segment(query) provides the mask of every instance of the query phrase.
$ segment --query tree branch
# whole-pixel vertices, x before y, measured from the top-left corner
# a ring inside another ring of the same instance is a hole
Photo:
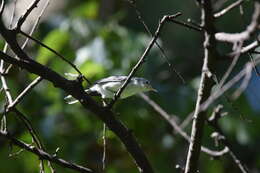
[[[218,12],[214,14],[214,18],[218,18],[224,15],[231,10],[245,2],[245,0],[237,0],[237,1],[233,3],[227,7]]]
[[[26,11],[19,19],[17,23],[16,28],[18,28],[20,30],[21,27],[27,18],[34,8],[36,8],[38,4],[40,1],[41,0],[34,0]]]
[[[16,106],[31,90],[39,83],[43,80],[42,79],[41,77],[38,77],[28,85],[15,99],[13,102],[8,105],[6,112],[10,112],[8,111],[10,110]]]
[[[7,62],[20,67],[32,73],[36,74],[49,81],[56,87],[62,89],[75,98],[78,99],[85,109],[92,112],[106,124],[106,126],[116,134],[124,144],[128,152],[130,153],[138,167],[140,172],[145,173],[153,173],[153,170],[145,154],[139,145],[131,131],[127,127],[123,125],[121,121],[114,116],[113,112],[99,105],[88,95],[87,95],[82,86],[80,81],[77,80],[73,81],[68,80],[58,74],[49,68],[38,63],[31,59],[19,46],[12,30],[7,30],[4,26],[2,21],[0,21],[0,33],[10,46],[12,50],[20,59],[15,59],[4,53],[0,51],[0,58]]]
[[[234,43],[238,42],[242,42],[249,39],[252,34],[258,30],[259,32],[260,16],[260,2],[256,1],[255,2],[254,8],[254,12],[252,16],[252,20],[250,24],[247,26],[246,30],[240,33],[226,33],[222,32],[218,33],[215,34],[215,39],[219,41],[226,42]]]
[[[73,64],[73,63],[68,60],[62,55],[55,50],[43,43],[35,38],[34,38],[28,34],[24,32],[21,30],[18,32],[20,33],[26,37],[32,40],[41,46],[45,48],[56,55],[65,62],[67,63],[85,79],[87,83],[91,85],[91,83],[81,72],[77,67],[77,66]]]
[[[92,170],[88,168],[78,165],[74,163],[72,163],[57,157],[57,156],[49,154],[42,150],[30,145],[18,140],[10,135],[10,134],[6,132],[0,131],[0,136],[5,138],[9,140],[11,143],[24,149],[39,156],[39,158],[51,161],[52,162],[62,166],[68,168],[84,173],[88,173],[93,171]]]
[[[184,131],[181,128],[174,119],[171,115],[170,115],[164,110],[156,103],[147,96],[145,94],[141,93],[140,95],[142,99],[143,99],[161,116],[170,124],[175,131],[187,141],[190,142],[191,140],[189,135]],[[218,151],[211,150],[203,146],[201,148],[202,151],[210,156],[214,157],[218,157],[222,156],[226,153],[228,152],[227,148],[222,149],[224,150]]]
[[[216,107],[212,115],[207,121],[210,126],[219,134],[217,135],[222,137],[220,137],[220,141],[228,148],[228,152],[231,157],[242,173],[248,173],[247,169],[246,168],[242,163],[241,161],[235,153],[233,149],[232,150],[232,146],[224,134],[224,133],[221,128],[220,128],[218,123],[218,119],[222,117],[221,114],[221,109],[224,107]]]
[[[139,60],[136,64],[132,69],[127,78],[124,82],[122,86],[119,89],[115,95],[113,100],[111,102],[108,107],[111,108],[120,96],[123,91],[126,87],[138,69],[145,61],[146,56],[147,56],[150,51],[150,50],[156,42],[156,41],[159,36],[161,30],[165,23],[165,22],[169,21],[173,18],[175,18],[180,15],[181,15],[181,13],[177,13],[174,15],[167,15],[163,17],[160,21],[156,31],[153,37],[148,46],[142,55],[139,59]]]
[[[196,106],[193,118],[192,130],[191,135],[191,140],[187,157],[186,165],[185,169],[185,173],[193,173],[197,172],[198,166],[198,162],[200,154],[203,131],[204,126],[206,117],[206,111],[200,111],[200,107],[203,102],[207,99],[210,94],[211,88],[213,87],[213,83],[211,79],[211,74],[210,70],[214,70],[213,69],[215,50],[215,44],[214,35],[215,29],[213,25],[213,20],[211,2],[207,0],[202,0],[200,6],[201,4],[201,16],[202,26],[204,29],[204,56],[201,79],[200,84],[198,91]]]

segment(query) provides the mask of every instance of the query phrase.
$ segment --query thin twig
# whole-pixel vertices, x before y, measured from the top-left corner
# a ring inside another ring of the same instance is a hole
[[[213,24],[213,20],[212,11],[211,1],[205,0],[200,0],[201,12],[201,20],[202,24],[201,25],[204,29],[204,42],[203,46],[204,50],[204,54],[202,72],[198,91],[195,111],[193,117],[192,129],[191,134],[191,141],[189,147],[186,163],[185,169],[185,173],[193,173],[197,172],[198,168],[198,162],[200,154],[204,126],[206,117],[206,111],[200,112],[201,104],[209,97],[213,84],[210,78],[212,75],[210,70],[214,70],[213,62],[214,58],[215,48],[215,42],[214,35],[215,29]]]
[[[37,133],[35,129],[33,128],[32,124],[28,118],[17,109],[15,108],[12,110],[15,114],[23,123],[24,124],[31,135],[33,139],[33,141],[39,149],[43,149],[43,146],[38,134]]]
[[[38,44],[52,52],[60,58],[71,66],[87,81],[90,86],[91,84],[91,83],[81,72],[73,63],[68,60],[62,55],[55,50],[51,48],[37,39],[35,38],[34,38],[21,30],[18,32],[20,33],[28,38],[32,40]]]
[[[181,128],[177,123],[175,120],[174,116],[170,115],[155,102],[152,100],[146,95],[142,93],[140,95],[142,99],[146,101],[155,111],[159,113],[159,115],[163,117],[166,121],[167,122],[171,125],[174,130],[175,131],[179,134],[188,142],[190,142],[190,136],[184,131]],[[222,149],[224,150],[218,151],[211,150],[203,146],[202,145],[201,150],[204,152],[209,155],[213,157],[218,157],[222,156],[228,152],[227,148]]]
[[[260,51],[254,50],[252,51],[250,51],[250,53],[255,54],[260,54]]]
[[[217,91],[215,92],[202,104],[201,109],[200,111],[204,111],[205,110],[218,98],[225,92],[229,89],[236,83],[242,79],[247,73],[248,69],[246,68],[252,68],[252,64],[251,63],[247,63],[245,66],[245,68],[238,73],[235,77],[230,80],[221,88]]]
[[[102,170],[105,171],[106,165],[106,146],[107,148],[106,139],[106,125],[104,122],[103,127],[103,132],[102,136],[103,142],[103,147],[102,162]]]
[[[199,32],[203,31],[203,28],[202,27],[198,27],[184,22],[176,20],[177,19],[171,19],[171,22],[178,24],[185,27],[186,28],[194,30]]]
[[[216,18],[220,17],[224,15],[231,10],[237,7],[246,1],[244,0],[237,0],[237,1],[233,3],[227,7],[218,12],[214,14],[214,18]]]
[[[254,59],[251,54],[252,53],[248,53],[248,55],[252,64],[253,64],[254,70],[257,76],[260,76],[260,73],[258,69]]]
[[[107,147],[106,134],[106,130],[107,128],[105,123],[103,123],[103,135],[102,133],[103,146],[102,161],[102,168],[103,172],[105,172],[106,164],[106,151]],[[103,101],[103,106],[106,107],[107,105],[105,101]]]
[[[49,1],[51,0],[47,0],[42,10],[35,21],[35,22],[32,28],[31,29],[31,30],[29,34],[31,37],[36,28],[39,23],[40,20],[42,16],[47,8],[49,4]],[[29,40],[28,36],[21,47],[23,48],[21,49],[24,49],[27,44]]]
[[[137,167],[140,172],[150,173],[154,172],[152,167],[144,152],[141,148],[134,135],[121,121],[117,119],[112,111],[99,105],[90,97],[85,92],[79,80],[68,80],[51,69],[39,63],[34,60],[26,53],[22,50],[17,41],[16,37],[18,30],[8,30],[5,26],[2,20],[0,20],[0,32],[2,36],[10,46],[12,50],[20,59],[16,59],[1,51],[0,52],[0,58],[6,62],[17,66],[37,75],[51,82],[54,86],[62,89],[69,94],[78,99],[84,108],[92,112],[107,125],[107,127],[113,131],[120,139],[135,162]],[[37,153],[40,150],[36,149],[32,149]]]
[[[242,83],[238,89],[236,90],[232,96],[233,101],[234,100],[238,98],[248,86],[251,79],[252,73],[252,68],[248,66],[246,66],[246,73],[243,81],[242,82]],[[255,70],[257,67],[254,67]]]
[[[166,61],[170,69],[172,69],[175,74],[177,74],[177,76],[181,79],[184,84],[185,82],[185,81],[183,77],[181,76],[180,72],[177,71],[173,66],[166,54],[164,49],[160,45],[156,40],[155,42],[156,46],[160,49],[161,53],[161,55]],[[151,31],[144,21],[144,20],[140,11],[137,7],[136,2],[137,1],[127,0],[135,10],[135,12],[140,22],[141,22],[145,29],[147,33],[151,36],[153,36],[152,32]]]
[[[8,105],[12,103],[12,95],[11,97],[10,89],[8,87],[5,77],[1,74],[1,78],[2,86],[7,98],[8,103],[7,103]],[[1,60],[0,69],[0,73],[2,73],[3,73],[4,69],[4,62],[5,61]]]
[[[228,152],[234,162],[238,167],[242,173],[249,173],[244,165],[235,153],[231,144],[228,140],[224,133],[220,127],[218,123],[218,120],[222,117],[221,115],[221,111],[223,107],[217,107],[212,114],[212,115],[207,121],[210,126],[213,127],[216,132],[221,136],[220,141],[228,148]]]
[[[26,150],[37,155],[38,156],[42,159],[51,161],[52,162],[62,166],[79,172],[86,173],[93,172],[91,169],[78,165],[74,163],[69,162],[63,159],[59,158],[55,155],[52,155],[42,150],[30,145],[18,140],[9,134],[10,133],[5,132],[1,132],[0,130],[0,136],[1,136],[7,139],[13,144]]]
[[[22,99],[25,95],[29,93],[30,90],[39,83],[42,79],[40,76],[29,85],[27,87],[14,101],[12,104],[8,104],[10,105],[6,108],[10,110],[14,108],[14,110],[20,119],[23,121],[36,144],[40,149],[44,149],[42,144],[36,132],[33,128],[30,121],[20,112],[14,107],[22,100]],[[41,17],[49,4],[49,0],[47,0],[44,6],[34,23],[33,27],[32,27],[30,32],[29,35],[32,35],[36,28],[39,23]],[[43,160],[40,160],[40,173],[44,173],[44,164]],[[21,49],[24,49],[27,44],[29,40],[27,37],[21,47]],[[55,171],[53,167],[49,161],[48,162],[48,166],[49,166],[52,173],[56,172]],[[11,64],[6,68],[5,73],[7,74],[12,67],[12,64]],[[19,21],[23,20],[20,18],[17,23],[17,26],[20,30],[22,25],[23,22],[19,24]],[[31,9],[35,9],[33,7],[35,4],[35,8],[37,6],[38,2],[36,2],[32,4]],[[27,10],[28,14],[27,16],[28,16],[30,12],[28,11]],[[19,58],[17,56],[17,54],[15,58]],[[26,20],[26,18],[28,17],[24,16]],[[6,110],[7,112],[9,111],[7,110]]]
[[[190,123],[193,119],[193,117],[194,111],[190,112],[192,113],[189,113],[180,125],[181,129],[185,129]]]
[[[47,8],[47,7],[49,4],[49,0],[47,1],[46,2],[42,10],[36,20],[29,34],[31,36],[35,30],[37,26],[39,23],[40,19],[42,16],[44,12]],[[24,42],[21,47],[23,50],[27,44],[29,40],[29,38],[26,38]],[[12,68],[12,64],[11,64],[5,69],[4,73],[8,73],[11,68]],[[14,58],[17,58],[17,54],[16,57]]]
[[[1,2],[0,13],[0,15],[1,17],[4,11],[5,5],[5,1],[3,0]]]
[[[9,88],[8,88],[6,80],[4,76],[3,76],[5,73],[4,65],[4,61],[2,59],[0,62],[0,68],[1,78],[3,90],[4,90],[8,101],[7,105],[11,104],[12,102],[12,98]],[[17,1],[15,0],[14,5],[12,12],[11,19],[10,17],[10,22],[8,27],[11,28],[15,14],[16,3]],[[7,41],[4,46],[3,51],[5,53],[7,52],[8,46]],[[3,6],[4,9],[4,0],[2,0]]]
[[[112,111],[96,103],[84,90],[80,82],[73,80],[75,81],[68,80],[49,68],[38,63],[29,57],[27,54],[16,49],[12,49],[18,55],[19,59],[15,59],[4,53],[0,50],[0,58],[7,62],[15,65],[27,70],[32,73],[36,74],[53,83],[54,86],[59,88],[71,95],[78,100],[79,100],[82,105],[85,109],[89,110],[106,124],[108,128],[114,132],[120,139],[135,162],[137,167],[140,172],[152,173],[154,172],[152,167],[144,152],[141,148],[135,137],[131,131],[118,119],[117,119]],[[14,37],[9,37],[5,35],[5,29],[0,19],[0,31],[1,35],[5,38],[7,42],[13,42]]]
[[[16,28],[18,28],[20,31],[21,27],[27,18],[34,8],[36,8],[38,4],[40,1],[41,0],[34,0],[26,11],[19,19],[17,23]]]
[[[30,83],[15,99],[12,103],[8,105],[7,110],[7,112],[11,110],[13,108],[28,94],[37,84],[41,82],[43,78],[42,77],[38,77]]]
[[[228,42],[233,43],[242,42],[249,39],[252,34],[259,30],[258,29],[260,18],[260,2],[256,1],[255,0],[254,11],[252,17],[252,18],[251,22],[243,32],[237,33],[228,33],[220,32],[215,34],[215,39],[222,42]]]
[[[241,48],[241,52],[239,53],[243,54],[248,52],[254,49],[259,46],[259,41],[257,40],[255,41],[254,41],[246,46],[245,46]],[[230,56],[233,57],[233,54],[235,53],[231,53]]]
[[[133,76],[141,65],[145,62],[145,59],[149,52],[151,48],[152,48],[156,41],[159,36],[161,30],[165,23],[166,22],[170,20],[172,18],[174,18],[180,15],[180,13],[178,13],[174,15],[167,15],[163,17],[160,21],[157,29],[152,39],[148,45],[148,46],[145,50],[141,57],[140,57],[138,62],[136,64],[132,69],[127,78],[124,82],[123,84],[116,93],[113,100],[111,102],[108,106],[109,108],[113,108],[112,107],[128,84]]]
[[[218,85],[218,88],[221,88],[226,81],[229,76],[237,63],[240,56],[240,52],[243,45],[243,42],[239,42],[239,43],[235,52],[237,52],[234,58],[233,59],[232,63],[230,65],[223,76]]]

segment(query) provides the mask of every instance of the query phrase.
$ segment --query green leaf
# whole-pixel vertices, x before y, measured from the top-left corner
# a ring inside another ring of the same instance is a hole
[[[99,64],[89,60],[90,61],[87,61],[83,64],[81,65],[80,69],[83,74],[88,78],[93,78],[93,77],[98,79],[104,76],[105,72],[105,70],[103,66]]]
[[[43,43],[45,44],[51,48],[58,52],[60,52],[64,50],[68,44],[69,40],[69,33],[65,31],[59,30],[61,29],[57,29],[52,31],[44,38]],[[37,58],[36,58],[38,62],[45,65],[46,64],[50,63],[51,59],[55,57],[56,55],[52,52],[43,47],[42,46],[39,50]]]
[[[97,17],[98,15],[99,3],[96,1],[90,1],[85,3],[80,5],[80,6],[75,9],[73,13],[77,16],[82,16],[87,18],[91,18],[93,19]]]

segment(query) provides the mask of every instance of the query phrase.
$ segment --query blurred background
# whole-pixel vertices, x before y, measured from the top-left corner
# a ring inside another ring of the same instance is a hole
[[[142,54],[151,39],[150,35],[146,32],[135,11],[127,0],[60,0],[50,2],[33,36],[37,38],[76,64],[89,80],[93,82],[99,79],[113,75],[127,75]],[[53,153],[59,147],[58,156],[101,172],[103,147],[102,134],[103,125],[101,121],[85,110],[79,104],[67,105],[63,99],[67,94],[56,88],[50,82],[43,81],[17,106],[32,122],[48,152]],[[181,123],[195,108],[197,89],[199,84],[203,53],[203,35],[196,31],[168,22],[163,29],[158,42],[163,48],[172,66],[168,66],[167,60],[163,57],[158,47],[154,46],[142,67],[137,71],[137,76],[143,77],[151,81],[152,85],[157,89],[159,93],[147,93],[150,97],[171,115],[177,115],[177,122]],[[123,122],[133,131],[152,164],[156,172],[167,173],[178,172],[174,169],[176,164],[185,165],[188,143],[176,133],[172,129],[140,96],[135,96],[128,99],[118,101],[113,110]],[[209,108],[209,115],[216,104],[223,104],[228,115],[221,119],[221,127],[230,141],[235,151],[252,172],[256,172],[260,165],[260,151],[257,147],[260,143],[260,94],[259,90],[260,82],[259,77],[254,73],[247,89],[238,99],[231,102],[227,99],[239,85],[236,86],[219,99]],[[186,21],[190,19],[196,23],[200,23],[200,10],[194,1],[178,1],[166,0],[162,1],[150,0],[139,0],[136,5],[142,15],[143,19],[153,34],[156,30],[159,20],[166,14],[182,13],[178,20]],[[8,157],[21,149],[11,145],[6,141],[0,138],[0,172],[18,173],[39,172],[39,161],[36,156],[24,151],[17,155]],[[112,132],[107,130],[107,173],[134,173],[138,171],[131,158],[120,141]],[[253,2],[249,0],[242,4],[244,13],[242,17],[238,8],[216,20],[216,26],[219,31],[230,32],[241,32],[250,21],[253,8]],[[25,51],[37,61],[50,67],[60,74],[65,76],[64,73],[76,73],[72,68],[57,57],[52,53],[30,41]],[[217,159],[212,159],[202,152],[200,160],[200,172],[221,173],[234,173],[240,171],[228,155]],[[36,76],[17,68],[12,68],[8,76],[7,81],[13,97],[17,96]],[[7,119],[8,129],[19,139],[31,144],[31,138],[22,123],[9,113]],[[206,125],[203,141],[203,145],[219,151],[223,146],[215,147],[213,140],[209,136],[214,130]],[[29,31],[46,1],[41,1],[38,10],[34,10],[27,22],[23,27],[24,31]],[[230,64],[229,60],[219,60],[217,64],[216,76],[220,79]],[[32,0],[18,0],[14,22],[24,11]],[[14,1],[8,0],[3,19],[8,23],[14,6]],[[243,55],[237,64],[231,77],[241,70],[249,58]],[[214,11],[221,9],[234,1],[219,0],[215,2]],[[230,53],[232,46],[225,44],[219,44],[218,48],[221,53]],[[69,173],[73,171],[54,165],[57,172]],[[1,113],[3,109],[5,100],[3,91],[0,95]],[[178,71],[185,80],[184,84],[176,74],[173,69]],[[190,134],[190,124],[185,130]],[[5,44],[1,38],[1,48]],[[21,35],[20,40],[25,40]]]

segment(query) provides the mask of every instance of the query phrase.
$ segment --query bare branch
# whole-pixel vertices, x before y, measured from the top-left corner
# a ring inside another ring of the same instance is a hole
[[[93,172],[91,169],[78,165],[74,163],[69,162],[54,155],[52,155],[42,150],[30,145],[18,140],[10,135],[9,133],[0,131],[0,136],[5,138],[9,140],[11,143],[24,149],[27,151],[28,151],[35,154],[40,158],[46,160],[48,160],[61,166],[78,171],[79,172],[86,173]]]
[[[174,14],[176,15],[167,15],[163,17],[160,21],[156,31],[152,39],[149,43],[148,46],[142,55],[139,59],[139,60],[136,64],[132,69],[127,78],[124,82],[122,86],[117,92],[114,97],[114,98],[108,106],[110,109],[113,105],[117,100],[120,96],[121,94],[128,84],[133,76],[141,65],[145,62],[145,59],[151,49],[156,42],[157,38],[158,38],[161,30],[165,23],[165,22],[169,21],[173,18],[175,18],[182,14],[178,13]]]
[[[201,27],[196,26],[192,25],[189,24],[181,21],[179,21],[175,19],[171,19],[172,22],[178,24],[187,28],[190,29],[200,32],[204,31],[203,30],[203,28]]]
[[[175,131],[183,137],[186,141],[190,142],[191,140],[189,135],[184,131],[181,128],[174,119],[174,115],[170,115],[164,110],[156,103],[147,96],[145,94],[141,93],[140,95],[142,99],[144,99],[155,111],[159,113],[159,115],[163,117],[166,121],[167,122],[172,126]],[[209,155],[213,157],[218,157],[222,156],[228,152],[227,148],[222,149],[224,150],[218,151],[211,150],[203,146],[202,145],[201,150],[204,152]]]
[[[47,8],[49,4],[49,0],[47,0],[42,10],[36,20],[29,34],[31,36],[39,23],[40,20],[44,12]],[[22,46],[22,49],[24,49],[24,48],[27,44],[29,40],[29,38],[27,37]]]
[[[252,64],[253,64],[254,70],[258,77],[259,75],[260,77],[260,73],[255,62],[255,61],[252,56],[251,53],[248,53],[248,55]],[[258,53],[259,55],[260,53],[260,52]]]
[[[27,95],[36,85],[42,81],[42,77],[38,77],[28,85],[16,98],[13,102],[9,104],[6,111],[8,112],[9,111],[13,108]]]
[[[256,32],[259,27],[260,21],[260,2],[256,1],[255,2],[255,8],[253,14],[251,23],[247,26],[246,30],[240,33],[226,33],[222,32],[218,33],[215,34],[215,39],[219,41],[226,42],[234,43],[238,42],[242,42],[249,39],[251,35],[255,32]]]
[[[32,40],[38,44],[52,52],[60,58],[67,63],[81,75],[88,83],[89,84],[91,85],[91,83],[81,72],[73,63],[68,60],[62,55],[55,50],[51,48],[45,44],[35,38],[34,38],[26,33],[22,31],[19,31],[21,34]]]
[[[218,124],[218,119],[221,118],[221,111],[223,107],[217,107],[212,114],[212,115],[207,121],[210,126],[213,127],[216,132],[221,136],[220,141],[228,148],[228,152],[234,162],[238,167],[242,173],[249,173],[244,165],[235,153],[232,148],[232,146],[226,137],[221,129]]]
[[[34,0],[29,7],[25,12],[19,19],[17,23],[16,28],[20,30],[21,28],[21,27],[25,21],[26,19],[32,11],[33,9],[37,7],[37,6],[40,1],[41,0]]]
[[[0,11],[0,15],[1,17],[4,11],[5,5],[5,1],[3,0],[1,2]]]
[[[2,59],[0,62],[0,71],[2,86],[8,101],[7,105],[12,103],[12,98],[9,88],[8,88],[6,80],[4,76],[5,75],[4,62]],[[13,22],[14,16],[15,14],[16,2],[15,0],[13,9],[12,14],[10,20],[9,28],[10,28]],[[8,44],[6,42],[3,49],[4,54],[5,53],[6,53],[8,48]],[[5,2],[4,4],[4,0],[2,0],[2,8],[4,8]]]
[[[244,0],[237,0],[237,1],[233,3],[227,7],[218,12],[214,14],[214,18],[216,18],[220,17],[224,15],[231,10],[237,7],[246,1]]]
[[[221,88],[226,81],[232,71],[237,63],[240,56],[241,49],[243,44],[243,42],[239,42],[237,47],[235,51],[236,53],[235,57],[233,58],[232,62],[226,71],[218,85],[218,88]]]
[[[49,0],[47,0],[42,10],[36,20],[32,28],[31,29],[30,33],[28,34],[31,36],[39,23],[40,19],[42,16],[44,12],[47,8],[47,7],[49,4]],[[21,47],[23,50],[27,44],[29,40],[29,38],[26,38],[24,42]],[[4,73],[8,73],[11,68],[12,68],[12,64],[11,64],[6,68]],[[12,23],[12,21],[10,24],[10,28]],[[14,17],[14,13],[13,12],[13,16],[12,18]],[[15,3],[16,5],[16,1],[18,0],[15,0]],[[14,57],[17,58],[17,57],[18,56]]]
[[[250,71],[252,71],[252,65],[251,63],[247,63],[245,66],[245,68],[238,73],[234,78],[230,80],[221,88],[217,91],[215,92],[202,104],[201,109],[201,110],[205,110],[218,98],[225,92],[229,89],[236,83],[242,79],[247,73],[248,70],[251,69]]]
[[[201,104],[209,97],[213,84],[211,80],[211,74],[210,70],[213,70],[213,64],[215,49],[215,44],[214,35],[215,29],[213,25],[213,20],[211,2],[207,0],[201,0],[201,16],[202,26],[204,29],[204,57],[201,77],[196,104],[195,111],[193,117],[194,117],[192,127],[191,140],[187,157],[186,165],[185,169],[185,173],[193,173],[197,172],[198,167],[198,163],[201,147],[203,132],[206,116],[206,111],[200,111]]]
[[[106,124],[108,128],[112,130],[120,139],[124,144],[127,150],[133,158],[140,172],[145,173],[153,173],[153,170],[145,154],[139,145],[131,131],[118,120],[113,113],[113,112],[99,105],[86,93],[81,85],[81,82],[77,80],[73,81],[68,80],[58,74],[49,68],[40,64],[36,62],[32,59],[19,47],[17,47],[18,43],[16,41],[15,37],[12,36],[14,31],[7,30],[3,24],[0,20],[0,33],[8,43],[12,49],[15,54],[19,57],[19,59],[15,59],[4,53],[0,50],[0,59],[1,59],[7,62],[25,69],[30,72],[36,74],[49,81],[53,83],[54,86],[62,89],[66,92],[71,95],[75,98],[80,101],[84,108],[92,112]]]
[[[233,86],[238,82],[244,77],[248,75],[246,74],[251,72],[250,71],[252,72],[253,67],[260,63],[260,61],[259,59],[255,61],[257,62],[248,62],[245,66],[239,73],[226,83],[223,87],[216,91],[212,94],[208,98],[201,106],[200,111],[204,111],[218,98],[222,95]]]
[[[242,47],[240,53],[243,54],[248,52],[254,49],[259,46],[259,41],[257,41],[259,40],[255,41],[244,47]],[[234,55],[234,53],[230,54],[231,57],[235,56]]]
[[[28,118],[17,109],[15,108],[12,110],[18,118],[19,119],[21,120],[27,129],[28,131],[31,135],[34,142],[39,149],[43,149],[43,146],[37,133],[36,134],[36,130],[33,128],[32,124]]]
[[[147,33],[151,36],[153,36],[153,35],[151,31],[148,27],[144,21],[144,20],[139,9],[137,8],[136,1],[128,0],[127,0],[135,10],[135,12],[139,20],[142,24],[144,27]],[[185,82],[185,81],[183,77],[181,75],[173,66],[166,54],[165,51],[160,44],[156,41],[155,42],[156,46],[160,49],[162,57],[165,59],[169,67],[172,67],[173,72],[177,74],[177,76],[181,79],[184,84]]]
[[[12,97],[10,91],[10,89],[9,89],[4,76],[3,74],[4,68],[4,61],[2,60],[1,60],[0,64],[1,62],[0,66],[1,80],[3,89],[5,92],[8,102],[8,104],[11,104],[12,102]]]
[[[250,67],[248,66],[247,65],[246,72],[243,82],[242,80],[242,84],[240,86],[235,92],[232,96],[232,98],[233,100],[238,98],[245,90],[247,88],[251,78],[252,74],[252,68],[248,68]],[[258,67],[253,68],[255,69]]]

